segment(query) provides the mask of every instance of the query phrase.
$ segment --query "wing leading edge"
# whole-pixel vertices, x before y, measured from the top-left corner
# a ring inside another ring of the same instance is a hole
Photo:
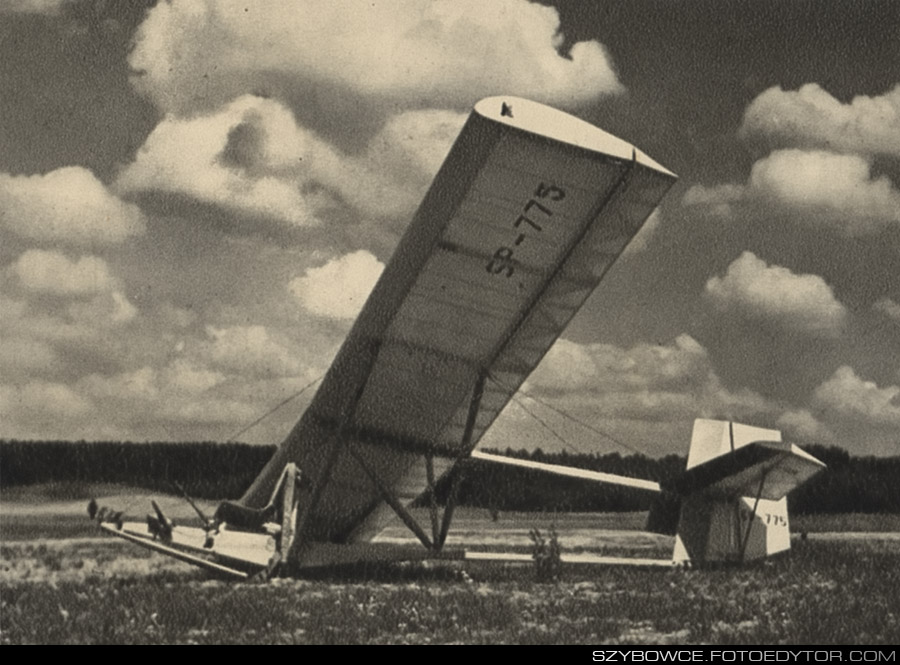
[[[305,414],[241,501],[249,506],[263,505],[286,462],[296,462],[310,481],[309,513],[310,537],[339,543],[371,536],[379,525],[381,494],[371,479],[375,475],[402,500],[411,499],[425,489],[425,456],[434,456],[433,473],[439,474],[470,453],[514,393],[542,358],[674,182],[676,176],[627,143],[567,114],[524,99],[499,97],[482,100],[475,107]]]

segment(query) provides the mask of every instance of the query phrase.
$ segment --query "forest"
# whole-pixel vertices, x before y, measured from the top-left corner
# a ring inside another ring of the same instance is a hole
[[[0,488],[43,483],[119,483],[167,493],[177,493],[176,484],[193,497],[212,499],[239,498],[274,452],[275,446],[206,442],[184,443],[158,442],[139,443],[0,440]],[[458,503],[501,511],[524,511],[547,510],[580,512],[648,510],[654,498],[638,490],[559,477],[537,471],[498,465],[474,459],[463,462]],[[900,512],[900,458],[853,457],[841,448],[810,445],[805,449],[829,467],[789,496],[792,513]],[[657,459],[641,455],[581,454],[507,449],[493,452],[540,462],[564,465],[658,481],[665,489],[684,470],[685,457],[671,455]],[[436,487],[439,500],[446,500],[450,478],[443,477]]]

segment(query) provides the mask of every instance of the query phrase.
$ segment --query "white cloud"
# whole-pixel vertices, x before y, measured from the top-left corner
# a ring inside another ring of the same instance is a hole
[[[125,295],[118,291],[112,291],[98,296],[86,302],[73,302],[67,307],[67,312],[72,321],[93,327],[114,326],[128,323],[136,318],[138,311]]]
[[[78,387],[79,393],[86,393],[95,399],[99,403],[104,403],[110,401],[145,402],[156,398],[159,394],[156,372],[150,367],[143,367],[136,370],[110,376],[94,374],[88,376],[79,381]]]
[[[805,409],[797,409],[784,412],[776,421],[776,427],[782,430],[786,440],[792,440],[809,443],[814,443],[824,445],[830,445],[836,442],[835,436],[826,425],[821,422],[809,411]]]
[[[770,322],[791,331],[826,337],[837,335],[843,328],[847,315],[846,309],[835,298],[831,288],[820,276],[808,274],[796,274],[784,267],[770,266],[750,252],[744,252],[740,257],[731,263],[724,276],[709,278],[704,292],[717,308],[738,313],[757,320]]]
[[[774,144],[822,148],[838,152],[900,155],[900,84],[881,96],[857,96],[848,104],[842,104],[817,84],[811,83],[801,87],[796,91],[787,91],[775,86],[760,94],[746,109],[740,134],[744,136],[761,136]]]
[[[257,325],[222,327],[207,326],[206,331],[209,338],[203,345],[200,355],[216,368],[226,371],[253,376],[292,376],[303,372],[297,356],[288,346],[286,341],[275,336],[264,326]]]
[[[0,226],[22,238],[43,242],[57,242],[76,245],[118,243],[131,236],[143,233],[145,226],[143,215],[136,206],[119,200],[87,169],[72,166],[58,169],[44,175],[14,176],[0,173]]]
[[[176,391],[180,394],[200,394],[224,382],[226,378],[223,373],[205,368],[194,362],[184,359],[177,359],[163,370],[163,382],[168,390]]]
[[[44,341],[59,349],[71,344],[82,349],[90,347],[101,353],[110,353],[114,344],[122,341],[118,327],[133,320],[137,314],[136,308],[120,292],[106,292],[88,299],[71,302],[63,309],[52,303],[29,302],[0,296],[0,331],[4,340],[14,337]]]
[[[557,104],[580,102],[622,90],[604,47],[595,41],[576,43],[565,56],[557,52],[563,41],[556,9],[522,0],[496,0],[486,3],[475,0],[398,0],[363,4],[349,0],[258,5],[236,0],[190,0],[156,4],[139,28],[129,62],[139,74],[133,82],[163,110],[184,115],[201,108],[214,108],[242,94],[256,90],[309,106],[346,98],[348,92],[390,104],[418,104],[424,96],[434,105],[459,109],[499,90]]]
[[[240,400],[206,396],[189,402],[169,401],[162,405],[159,415],[165,420],[194,426],[198,425],[205,428],[208,433],[211,426],[220,425],[233,429],[236,425],[245,424],[251,422],[261,414],[258,407]]]
[[[28,376],[37,373],[48,373],[58,364],[59,360],[57,355],[51,346],[42,341],[18,337],[13,337],[3,334],[0,346],[0,375],[7,379],[14,375],[22,374]]]
[[[887,297],[883,297],[873,304],[873,309],[895,322],[900,323],[900,304]]]
[[[886,176],[871,177],[869,162],[864,157],[826,152],[788,149],[776,151],[754,163],[747,185],[724,184],[710,187],[697,185],[689,189],[682,200],[685,205],[706,207],[715,216],[731,218],[737,205],[763,206],[767,214],[774,210],[789,213],[799,221],[812,226],[825,226],[849,236],[857,236],[877,232],[884,228],[900,223],[900,192]]]
[[[816,217],[851,236],[876,231],[886,225],[900,222],[900,193],[886,176],[871,179],[869,163],[861,157],[852,155],[840,155],[822,151],[780,150],[755,163],[748,182],[752,195]]]
[[[879,388],[875,382],[865,381],[857,375],[851,367],[845,365],[838,368],[833,376],[816,388],[813,397],[814,403],[824,408],[833,410],[844,417],[862,421],[878,426],[900,427],[900,387],[894,386]]]
[[[0,13],[28,13],[54,15],[58,13],[61,7],[71,0],[0,0]]]
[[[687,206],[699,206],[708,207],[713,215],[729,220],[733,215],[733,206],[743,200],[745,196],[745,187],[741,185],[729,184],[721,184],[712,186],[696,185],[690,187],[683,196],[682,203]]]
[[[638,344],[627,350],[610,344],[579,344],[563,339],[557,341],[543,361],[528,379],[526,391],[542,393],[553,399],[556,406],[569,413],[583,413],[588,419],[605,418],[623,418],[645,420],[683,420],[703,416],[744,416],[766,410],[767,405],[764,399],[747,390],[731,391],[724,387],[712,367],[706,350],[688,334],[681,334],[669,345]]]
[[[462,128],[467,116],[456,112],[437,110],[405,111],[389,118],[381,129],[371,140],[364,154],[357,158],[344,158],[340,164],[334,164],[326,171],[326,163],[322,162],[316,174],[323,183],[330,186],[365,215],[398,218],[405,224],[418,205]]]
[[[383,264],[368,251],[362,250],[336,258],[320,267],[308,269],[304,275],[291,280],[289,288],[306,309],[315,315],[338,319],[352,319],[357,316],[384,268]]]
[[[292,112],[278,101],[245,95],[214,112],[183,119],[168,115],[150,134],[133,162],[120,173],[115,186],[124,193],[172,192],[200,202],[217,205],[245,218],[263,218],[296,227],[314,227],[321,224],[321,212],[345,202],[357,210],[351,221],[364,217],[393,217],[405,223],[418,204],[465,121],[465,114],[436,110],[409,111],[390,117],[361,153],[353,155],[342,152],[296,122]]]
[[[11,267],[12,271],[26,290],[41,293],[68,296],[79,296],[92,295],[105,292],[113,288],[114,282],[106,263],[102,259],[91,256],[83,256],[76,261],[71,260],[60,252],[34,249],[25,251]]]
[[[7,386],[0,393],[0,413],[5,421],[22,421],[40,424],[43,419],[54,418],[76,419],[87,415],[92,409],[91,403],[62,383],[38,381],[31,381],[22,386]]]
[[[148,137],[133,161],[119,175],[115,186],[122,192],[130,193],[160,191],[177,193],[205,203],[214,203],[243,214],[273,219],[297,226],[310,226],[318,223],[301,194],[303,158],[315,164],[318,150],[325,150],[313,136],[297,127],[291,112],[277,102],[247,95],[238,99],[212,114],[180,119],[168,116],[162,120]]]
[[[553,344],[543,360],[528,378],[528,385],[551,391],[578,390],[589,390],[594,387],[598,376],[598,368],[594,361],[594,354],[598,352],[599,345],[583,345],[561,338]]]

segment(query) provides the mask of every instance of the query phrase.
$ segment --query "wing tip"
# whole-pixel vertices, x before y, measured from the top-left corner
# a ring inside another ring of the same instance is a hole
[[[484,98],[475,104],[474,111],[486,119],[584,149],[621,159],[634,162],[672,178],[677,178],[677,175],[628,142],[611,134],[588,122],[568,113],[541,103],[518,97],[509,95]]]

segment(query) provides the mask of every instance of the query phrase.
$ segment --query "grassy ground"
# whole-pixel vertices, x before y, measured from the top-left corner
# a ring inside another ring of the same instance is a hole
[[[792,553],[749,568],[710,571],[564,567],[557,583],[537,583],[531,565],[416,564],[371,568],[315,580],[276,580],[264,585],[219,582],[188,566],[113,538],[99,538],[84,514],[84,492],[96,493],[106,503],[139,514],[149,506],[148,497],[136,496],[127,488],[72,488],[4,490],[0,507],[0,643],[354,643],[813,644],[895,644],[900,638],[900,540],[897,516],[801,516],[792,525],[811,534],[807,540],[796,539]],[[670,555],[672,538],[642,534],[643,515],[550,515],[502,514],[496,523],[486,511],[461,510],[448,544],[465,542],[482,548],[527,549],[529,528],[556,525],[564,549],[642,556]],[[196,519],[184,500],[164,497],[164,510],[183,523]],[[409,541],[408,532],[397,526],[388,528],[380,538],[388,542]],[[885,532],[866,535],[824,533],[844,530]]]
[[[0,557],[0,643],[454,643],[715,644],[895,644],[900,637],[900,569],[897,564],[900,545],[891,539],[848,542],[810,539],[796,547],[790,556],[747,569],[710,571],[646,570],[627,568],[565,569],[559,583],[536,584],[530,566],[457,567],[397,566],[321,580],[276,580],[267,584],[237,584],[212,580],[179,564],[112,541],[88,540],[3,546]]]

